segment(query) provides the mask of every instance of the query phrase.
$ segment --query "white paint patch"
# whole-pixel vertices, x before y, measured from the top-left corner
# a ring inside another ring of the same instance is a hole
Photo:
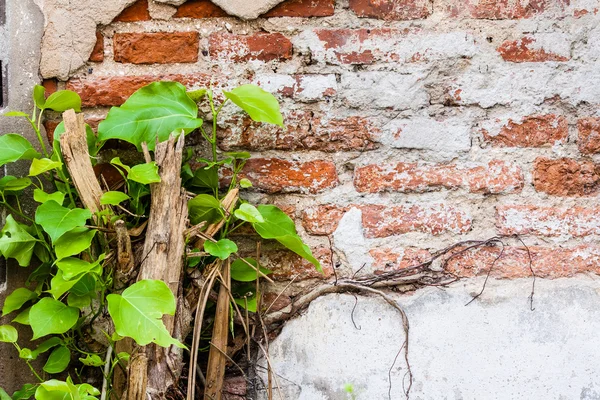
[[[366,273],[370,272],[371,266],[373,260],[369,253],[370,246],[364,236],[362,224],[362,212],[357,208],[352,208],[346,212],[340,221],[336,230],[333,235],[334,243],[335,248],[343,252],[349,265],[354,273],[362,268],[361,273]]]

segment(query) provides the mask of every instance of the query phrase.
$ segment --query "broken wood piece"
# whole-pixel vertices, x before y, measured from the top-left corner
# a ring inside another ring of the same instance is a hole
[[[117,220],[114,225],[117,242],[117,255],[118,269],[120,273],[126,275],[134,269],[134,256],[132,251],[131,240],[129,236],[125,222],[122,220]]]
[[[146,371],[148,366],[148,359],[145,353],[138,353],[131,357],[128,370],[128,386],[126,400],[146,400],[147,383],[147,375]]]
[[[87,208],[94,214],[104,208],[100,203],[103,192],[94,172],[90,159],[88,148],[85,124],[83,114],[76,114],[73,109],[63,112],[63,118],[65,127],[65,131],[60,138],[60,145],[64,161],[83,204]],[[98,218],[94,215],[94,219]]]

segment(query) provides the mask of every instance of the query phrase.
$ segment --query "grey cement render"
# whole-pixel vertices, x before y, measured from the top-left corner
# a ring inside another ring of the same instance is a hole
[[[480,288],[482,283],[480,279],[457,283],[446,289],[430,287],[409,295],[392,295],[406,311],[410,322],[410,336],[409,358],[414,378],[409,398],[415,400],[441,399],[448,400],[543,400],[600,400],[600,282],[594,276],[556,280],[537,280],[534,301],[535,311],[530,310],[528,299],[531,289],[531,279],[490,281],[483,296],[468,306],[464,306]],[[406,367],[402,352],[391,370],[392,388],[388,397],[390,369],[404,340],[402,325],[398,312],[380,298],[360,296],[351,319],[356,297],[350,294],[336,294],[316,299],[303,315],[287,323],[280,334],[270,345],[270,356],[285,400],[332,400],[351,399],[343,389],[346,384],[352,384],[359,399],[404,399],[403,380],[406,386]],[[273,398],[280,399],[276,389]],[[263,391],[258,398],[266,399]]]
[[[32,0],[7,0],[5,4],[6,8],[6,21],[4,25],[0,25],[0,58],[3,62],[4,72],[8,86],[8,101],[5,107],[0,107],[0,134],[11,133],[17,133],[24,134],[32,143],[36,143],[35,135],[30,126],[24,119],[4,116],[5,111],[17,110],[30,113],[33,106],[31,94],[34,85],[40,83],[40,78],[38,73],[40,56],[40,43],[43,33],[43,16],[39,9]],[[24,383],[36,381],[24,363],[19,358],[13,346],[8,344],[0,343],[0,385],[10,394]],[[21,268],[11,263],[7,267],[0,262],[0,304],[2,304],[7,293],[22,285],[29,273],[29,269]],[[27,175],[27,170],[24,165],[8,166],[6,172],[0,167],[0,174]],[[26,328],[20,331],[20,343],[24,344],[29,335]],[[9,318],[0,319],[0,324],[9,322]],[[4,215],[0,215],[0,224],[3,225]],[[9,279],[3,282],[7,275]]]

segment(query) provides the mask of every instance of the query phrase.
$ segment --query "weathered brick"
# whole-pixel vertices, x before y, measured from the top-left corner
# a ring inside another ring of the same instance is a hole
[[[292,58],[292,43],[285,36],[280,33],[257,33],[250,35],[240,35],[225,33],[215,33],[210,35],[209,40],[209,52],[211,56],[220,59],[238,62],[253,60],[267,61],[280,60],[286,60]]]
[[[580,237],[600,234],[600,207],[572,207],[568,208],[542,207],[531,205],[503,205],[496,208],[496,223],[499,233],[507,235],[516,234],[531,234],[545,236],[567,236]]]
[[[298,74],[294,75],[278,74],[262,74],[255,77],[254,83],[260,86],[264,89],[272,93],[277,93],[283,96],[292,98],[299,101],[307,102],[322,101],[337,94],[337,83],[335,75],[331,74],[324,75],[316,74]]]
[[[276,158],[253,158],[248,161],[240,174],[240,178],[248,178],[253,184],[253,188],[270,193],[318,193],[330,188],[337,186],[338,180],[335,166],[332,162],[319,160],[304,162],[289,161]]]
[[[220,147],[225,150],[243,149],[248,150],[316,150],[330,152],[360,150],[370,150],[376,147],[370,136],[370,123],[366,118],[354,117],[331,119],[323,115],[307,111],[294,111],[284,114],[285,128],[270,124],[257,123],[244,116],[238,116],[222,123],[218,133]]]
[[[319,261],[323,270],[323,274],[319,273],[312,264],[298,255],[288,250],[274,250],[264,251],[261,255],[261,265],[273,271],[271,278],[277,281],[283,281],[290,280],[296,277],[296,281],[308,279],[327,279],[333,275],[333,267],[331,263],[331,252],[330,248],[320,247],[313,250],[313,254]]]
[[[310,51],[311,59],[322,63],[335,64],[372,64],[378,62],[401,63],[424,62],[454,57],[468,58],[474,55],[477,49],[473,36],[464,32],[434,33],[423,32],[418,28],[402,29],[380,28],[364,29],[323,29],[307,30],[301,33],[293,42],[302,50]]]
[[[385,124],[380,133],[375,132],[374,136],[376,141],[393,148],[412,149],[417,149],[431,151],[441,155],[445,155],[456,156],[461,153],[469,151],[471,147],[471,130],[472,122],[467,118],[454,117],[450,118],[438,119],[423,117],[413,117],[411,118],[400,118],[392,120]]]
[[[384,1],[378,0],[350,0],[349,4],[351,10],[355,12],[357,16],[389,20],[402,20],[423,19],[428,17],[432,13],[430,0],[388,0]]]
[[[339,222],[349,207],[329,204],[328,204],[307,208],[302,214],[302,225],[307,232],[313,235],[330,235],[337,229]]]
[[[148,8],[148,0],[139,0],[132,5],[128,7],[118,16],[112,22],[127,22],[146,21],[151,19],[151,17]]]
[[[223,400],[242,400],[246,398],[247,390],[247,379],[243,376],[237,376],[233,377],[225,377],[224,379],[222,391],[223,395]]]
[[[550,0],[454,0],[447,6],[447,10],[450,15],[454,17],[461,17],[465,16],[478,19],[489,19],[493,20],[508,19],[516,19],[531,18],[545,10]]]
[[[535,159],[533,175],[534,186],[537,191],[559,196],[584,196],[597,194],[600,186],[600,167],[592,162],[579,162],[575,160],[567,158],[553,159],[539,157]]]
[[[541,41],[539,37],[526,36],[516,40],[508,40],[496,49],[504,60],[517,63],[524,62],[568,61],[570,58],[570,42],[561,40],[556,35],[552,35]]]
[[[409,247],[398,251],[398,249],[382,248],[371,249],[368,254],[373,258],[372,267],[374,273],[376,274],[404,269],[418,265],[431,259],[431,255],[429,251],[422,249]]]
[[[157,63],[161,64],[174,63],[192,63],[198,61],[199,43],[199,36],[198,32],[161,32],[159,33],[116,33],[114,36],[114,58],[116,62],[139,64],[152,64]]]
[[[590,117],[586,118],[578,119],[578,147],[580,151],[585,154],[591,154],[600,153],[600,118],[596,117]]]
[[[97,31],[96,34],[96,39],[97,37],[96,43],[94,47],[90,56],[89,60],[93,62],[102,62],[104,59],[104,38],[101,32]]]
[[[391,206],[377,205],[361,206],[362,214],[362,221],[365,238],[380,238],[403,234],[410,232],[424,232],[435,235],[447,232],[462,234],[467,232],[471,229],[472,219],[466,212],[444,204],[438,204],[429,206],[415,205]]]
[[[400,163],[392,165],[373,164],[355,168],[354,185],[359,192],[377,193],[386,191],[403,192],[427,192],[442,189],[454,189],[463,188],[475,193],[492,194],[520,192],[523,186],[523,176],[520,166],[499,160],[494,160],[485,165],[469,167],[453,164],[432,164]]]
[[[42,81],[42,86],[44,86],[45,90],[45,94],[46,98],[57,91],[58,89],[58,83],[56,79],[46,79]]]
[[[109,77],[101,77],[86,79],[73,79],[67,82],[67,89],[77,92],[82,97],[82,105],[86,107],[111,106],[117,106],[123,104],[128,97],[140,88],[150,83],[158,81],[174,81],[179,82],[189,88],[207,87],[211,83],[212,75],[199,73],[199,74],[184,75],[176,74],[133,76]]]
[[[338,94],[347,106],[355,108],[396,109],[418,109],[429,104],[429,97],[423,83],[426,74],[420,71],[410,74],[402,74],[394,72],[380,71],[367,71],[365,72],[350,72],[342,74]]]
[[[209,0],[189,0],[180,6],[174,16],[174,18],[209,18],[228,17],[229,15],[222,9],[211,1]]]
[[[335,0],[288,0],[281,3],[266,13],[261,16],[268,18],[272,17],[322,17],[334,15],[335,4]]]
[[[267,309],[273,312],[282,310],[291,305],[292,301],[291,297],[279,292],[268,292],[262,294],[261,301],[261,308],[264,313]]]
[[[484,141],[496,147],[535,147],[552,146],[558,143],[565,143],[568,138],[568,122],[564,116],[551,114],[524,117],[520,120],[507,119],[509,121],[502,123],[498,119],[483,125],[485,126],[481,131],[483,135]]]
[[[533,246],[527,248],[508,246],[487,247],[468,251],[449,259],[445,270],[461,277],[470,277],[487,273],[493,264],[491,275],[498,278],[507,278],[511,279],[531,277],[529,255],[531,255],[531,266],[537,278],[547,278],[551,279],[569,277],[582,273],[600,274],[600,247],[596,246],[581,245],[576,247],[566,248],[556,248]],[[498,257],[502,251],[502,256]]]

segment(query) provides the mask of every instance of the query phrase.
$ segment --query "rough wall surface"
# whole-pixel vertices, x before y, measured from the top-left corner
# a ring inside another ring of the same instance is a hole
[[[517,234],[526,242],[469,251],[445,266],[459,277],[485,274],[500,253],[491,276],[505,280],[530,276],[529,259],[538,278],[553,279],[600,273],[600,207],[597,202],[600,186],[600,1],[590,0],[286,0],[251,22],[238,19],[208,0],[166,1],[139,0],[111,22],[99,27],[90,61],[57,84],[81,93],[89,122],[96,125],[112,106],[121,104],[134,90],[156,79],[177,80],[191,89],[212,86],[216,91],[252,81],[277,94],[282,103],[287,129],[253,124],[229,106],[219,124],[221,150],[249,149],[255,155],[244,171],[255,186],[246,196],[256,202],[275,202],[296,219],[300,232],[324,264],[326,276],[319,276],[303,261],[278,249],[265,249],[263,262],[274,269],[278,284],[270,289],[276,294],[294,279],[279,303],[326,279],[333,279],[334,267],[340,276],[405,268],[426,259],[432,252],[462,240]],[[486,398],[477,389],[477,374],[461,374],[459,389],[465,398]],[[448,301],[439,298],[447,315],[459,310],[466,319],[462,294],[450,293]],[[577,371],[581,391],[596,371]],[[582,306],[582,325],[597,318],[588,306]],[[530,379],[546,376],[553,398],[558,380],[541,372]],[[516,358],[529,341],[503,349]],[[571,365],[588,362],[588,356],[578,352]],[[496,311],[505,317],[510,314],[510,301]],[[580,288],[567,284],[563,290],[576,296]],[[502,280],[509,292],[522,284]],[[541,301],[551,302],[551,282]],[[363,390],[382,391],[379,381]],[[526,324],[511,332],[519,340]],[[488,299],[503,295],[500,290],[487,292]],[[441,398],[428,392],[424,386],[422,398]],[[575,390],[564,394],[564,399],[577,398]],[[537,398],[518,394],[497,398]],[[570,311],[566,301],[556,315]],[[458,348],[465,349],[470,344],[463,340]],[[568,359],[562,352],[556,362]]]

